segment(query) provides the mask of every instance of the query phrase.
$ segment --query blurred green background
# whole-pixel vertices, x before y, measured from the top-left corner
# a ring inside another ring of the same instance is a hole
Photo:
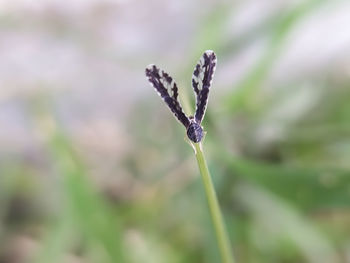
[[[185,130],[174,118],[146,80],[143,69],[152,62],[169,72],[177,81],[185,110],[193,113],[194,97],[190,84],[194,65],[205,50],[212,49],[217,53],[218,63],[204,125],[207,132],[204,147],[232,243],[236,262],[330,263],[350,262],[350,33],[350,1],[320,0],[177,1],[95,0],[53,1],[5,0],[0,2],[0,263],[45,262],[84,263],[107,262],[220,262],[215,238],[200,177],[192,149],[184,140]]]

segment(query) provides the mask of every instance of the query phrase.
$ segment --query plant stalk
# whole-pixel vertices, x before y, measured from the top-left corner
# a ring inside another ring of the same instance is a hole
[[[234,263],[234,259],[231,250],[230,246],[230,242],[226,231],[222,214],[220,209],[215,190],[208,168],[203,152],[201,143],[193,143],[197,160],[197,161],[202,178],[204,185],[206,195],[212,220],[215,230],[218,246],[220,251],[221,257],[223,263]]]

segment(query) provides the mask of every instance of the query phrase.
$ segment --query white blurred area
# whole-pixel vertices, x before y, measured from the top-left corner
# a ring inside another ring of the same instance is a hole
[[[33,148],[35,136],[26,103],[38,94],[49,93],[54,98],[57,117],[76,138],[84,144],[102,147],[101,151],[125,151],[125,144],[131,140],[125,123],[134,104],[144,97],[155,97],[144,76],[144,69],[147,64],[156,63],[170,72],[183,84],[186,80],[176,76],[183,65],[194,65],[191,52],[196,48],[199,31],[211,11],[223,6],[228,10],[228,18],[223,24],[223,46],[240,39],[247,32],[260,25],[265,19],[282,14],[308,1],[257,0],[243,1],[176,1],[168,2],[158,1],[115,0],[43,1],[15,0],[9,1],[1,0],[0,8],[0,154],[21,152]],[[325,1],[321,5],[303,17],[293,28],[283,44],[283,51],[276,58],[265,82],[272,89],[298,81],[308,84],[327,74],[350,76],[350,1]],[[213,97],[219,97],[223,90],[232,89],[259,60],[266,50],[268,39],[264,32],[235,53],[220,57],[215,82],[216,91]],[[190,88],[190,78],[186,88]]]

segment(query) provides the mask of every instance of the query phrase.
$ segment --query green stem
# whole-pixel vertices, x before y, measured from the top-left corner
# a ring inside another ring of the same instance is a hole
[[[234,261],[230,247],[229,239],[227,233],[225,229],[224,222],[219,205],[214,187],[208,168],[203,152],[201,145],[201,143],[194,143],[195,153],[200,171],[204,185],[209,207],[210,212],[213,224],[215,229],[218,245],[223,263],[234,263]]]

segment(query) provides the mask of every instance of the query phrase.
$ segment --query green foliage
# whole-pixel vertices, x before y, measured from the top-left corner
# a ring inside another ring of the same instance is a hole
[[[350,135],[350,84],[348,75],[328,69],[328,74],[308,76],[266,89],[268,78],[276,62],[284,53],[292,32],[304,20],[326,5],[341,2],[311,0],[297,3],[283,12],[265,18],[255,27],[238,37],[227,37],[231,16],[235,14],[235,5],[223,4],[202,17],[191,45],[191,56],[181,58],[184,64],[174,77],[180,76],[180,91],[187,113],[191,113],[192,92],[189,85],[194,62],[205,49],[213,49],[218,55],[217,77],[230,59],[236,59],[246,46],[262,39],[267,41],[262,54],[235,85],[229,83],[225,88],[214,83],[204,126],[207,133],[204,143],[208,165],[227,227],[236,261],[244,263],[285,262],[340,263],[349,261],[350,223]],[[26,112],[36,137],[37,153],[22,154],[11,148],[7,157],[0,160],[0,262],[8,262],[18,249],[31,247],[34,252],[30,258],[33,263],[74,262],[153,262],[181,263],[186,262],[218,262],[219,252],[198,170],[191,149],[183,139],[185,135],[183,128],[174,120],[150,88],[149,95],[131,106],[133,112],[119,123],[128,134],[118,136],[120,150],[110,151],[117,155],[99,157],[100,152],[87,153],[60,120],[57,110],[61,107],[54,102],[63,94],[52,94],[52,100],[39,94],[37,99],[21,102],[28,106]],[[106,162],[113,163],[112,175],[107,182],[101,179],[109,173],[101,169],[94,173],[94,169],[104,167]],[[284,107],[306,93],[307,105],[294,104],[290,111]],[[133,92],[135,87],[127,87],[128,91]],[[19,237],[26,237],[24,245]]]

